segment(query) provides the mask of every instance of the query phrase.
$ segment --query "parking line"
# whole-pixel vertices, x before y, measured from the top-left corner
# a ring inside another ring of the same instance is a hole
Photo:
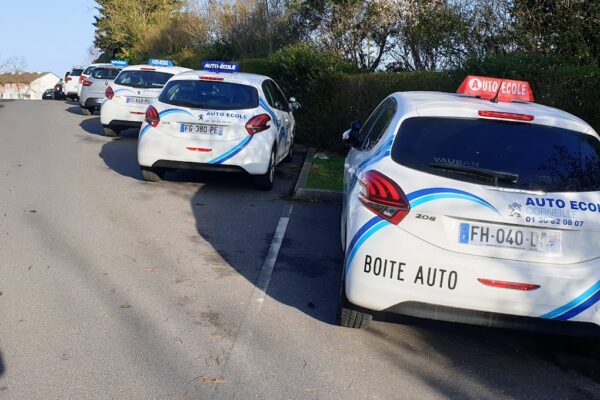
[[[263,302],[266,297],[266,293],[270,282],[273,270],[276,262],[289,221],[293,209],[293,205],[288,205],[285,209],[282,217],[280,218],[271,243],[267,255],[259,272],[259,275],[257,279],[250,304],[257,304],[257,311],[261,308]]]

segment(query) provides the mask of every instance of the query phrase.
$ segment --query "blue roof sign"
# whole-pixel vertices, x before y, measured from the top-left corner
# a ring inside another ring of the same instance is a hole
[[[148,65],[158,67],[170,67],[174,66],[174,65],[173,61],[165,59],[149,59],[148,61]]]
[[[126,60],[111,60],[111,64],[116,67],[127,67],[128,65],[128,61]]]
[[[235,63],[218,61],[202,61],[202,68],[206,71],[220,73],[233,73],[239,71],[239,64]]]

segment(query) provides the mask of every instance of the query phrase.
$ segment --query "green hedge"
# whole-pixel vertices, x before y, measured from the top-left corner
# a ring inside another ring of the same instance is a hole
[[[461,70],[449,72],[417,72],[361,73],[350,66],[331,57],[300,45],[282,50],[265,59],[240,60],[241,70],[270,76],[277,81],[288,96],[296,97],[303,107],[296,115],[298,141],[325,150],[340,152],[345,151],[340,139],[342,132],[348,128],[353,120],[365,120],[376,105],[388,95],[394,92],[423,90],[455,92],[463,78],[470,73],[506,78],[527,80],[531,83],[537,102],[562,109],[580,117],[600,131],[600,108],[594,96],[600,92],[600,68],[596,66],[585,66],[571,65],[568,61],[538,56],[507,56],[468,61]]]

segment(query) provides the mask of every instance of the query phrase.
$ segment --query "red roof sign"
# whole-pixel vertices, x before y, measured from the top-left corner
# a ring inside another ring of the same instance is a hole
[[[482,99],[490,100],[495,99],[500,102],[510,102],[516,100],[521,101],[534,102],[534,95],[528,82],[488,77],[474,76],[470,75],[465,78],[456,93],[476,96]]]

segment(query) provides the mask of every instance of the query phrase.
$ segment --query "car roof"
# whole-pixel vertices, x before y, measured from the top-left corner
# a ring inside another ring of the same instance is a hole
[[[440,116],[474,118],[479,117],[478,110],[484,110],[531,115],[535,118],[531,123],[542,125],[558,127],[597,135],[590,125],[581,119],[565,111],[536,103],[524,102],[494,102],[456,93],[433,92],[396,92],[391,95],[405,107],[404,112],[415,112],[421,116]]]
[[[157,66],[153,66],[146,64],[142,64],[140,65],[134,65],[123,68],[122,71],[133,71],[147,69],[151,69],[157,72],[171,73],[176,75],[187,71],[191,71],[191,69],[182,67],[175,66],[165,67]]]
[[[194,70],[179,75],[174,79],[181,80],[198,79],[201,75],[202,77],[221,78],[227,82],[234,82],[255,85],[260,85],[264,81],[270,79],[269,77],[261,75],[256,74],[239,72],[231,73],[221,73],[211,72],[203,70]]]

